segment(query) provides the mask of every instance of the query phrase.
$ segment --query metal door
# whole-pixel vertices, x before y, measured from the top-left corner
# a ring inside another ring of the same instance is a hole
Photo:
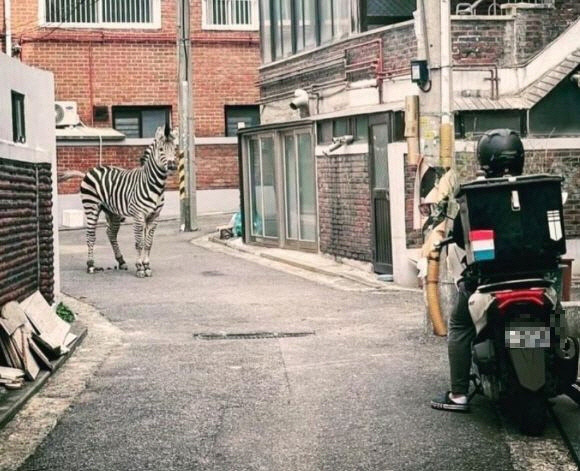
[[[371,209],[373,240],[373,265],[375,273],[388,274],[393,274],[390,211],[389,180],[387,147],[389,140],[389,124],[387,115],[369,117],[369,140],[371,195]]]

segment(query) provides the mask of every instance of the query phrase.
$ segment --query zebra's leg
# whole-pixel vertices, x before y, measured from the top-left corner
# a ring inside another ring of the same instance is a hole
[[[106,214],[107,223],[107,227],[106,232],[114,253],[115,258],[117,261],[119,270],[127,270],[128,268],[120,250],[117,238],[121,223],[123,219],[122,217],[109,213]]]
[[[86,239],[88,251],[87,262],[87,273],[92,274],[96,271],[100,271],[103,270],[94,266],[94,247],[96,239],[96,227],[101,209],[100,205],[87,201],[83,201],[83,206],[87,222],[86,235]]]
[[[134,216],[134,226],[135,248],[137,253],[137,257],[136,266],[137,271],[136,273],[137,277],[141,278],[145,277],[145,269],[143,263],[143,255],[145,235],[145,231],[146,225],[144,216]]]
[[[143,261],[145,273],[145,276],[148,277],[152,276],[152,272],[150,266],[150,253],[152,246],[153,241],[154,233],[158,224],[157,218],[149,221],[146,227],[145,232],[145,240]]]

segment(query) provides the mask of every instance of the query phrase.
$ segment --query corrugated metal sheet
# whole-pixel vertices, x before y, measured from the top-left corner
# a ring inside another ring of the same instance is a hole
[[[367,9],[367,14],[370,16],[391,16],[398,17],[402,16],[406,17],[412,15],[413,11],[416,10],[416,0],[368,0]]]
[[[493,100],[489,98],[479,97],[458,97],[454,99],[455,109],[459,111],[476,110],[490,110],[513,109],[527,109],[531,104],[524,98],[520,97],[503,97],[497,100]]]
[[[579,48],[556,67],[547,73],[525,90],[522,95],[532,104],[530,106],[535,105],[549,93],[568,75],[580,64],[580,48]]]
[[[516,96],[503,96],[496,100],[480,97],[456,97],[454,101],[455,109],[459,111],[476,110],[526,109],[528,109],[532,107],[545,97],[566,77],[580,64],[580,47],[556,67],[552,69]]]
[[[54,259],[52,205],[52,189],[50,164],[31,164],[0,158],[0,306],[11,300],[20,301],[39,289],[49,303],[54,300]]]

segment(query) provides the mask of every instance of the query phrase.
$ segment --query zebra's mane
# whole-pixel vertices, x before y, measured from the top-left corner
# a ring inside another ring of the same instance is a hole
[[[159,140],[154,138],[154,141],[146,147],[143,153],[140,158],[140,166],[143,167],[153,154],[156,146],[159,142]]]

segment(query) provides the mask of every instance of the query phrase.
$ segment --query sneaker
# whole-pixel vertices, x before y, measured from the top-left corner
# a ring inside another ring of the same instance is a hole
[[[470,410],[470,406],[468,402],[464,403],[465,404],[454,402],[450,396],[451,392],[447,391],[444,395],[439,396],[431,401],[431,407],[435,409],[444,410],[454,411],[459,412],[467,412]]]

